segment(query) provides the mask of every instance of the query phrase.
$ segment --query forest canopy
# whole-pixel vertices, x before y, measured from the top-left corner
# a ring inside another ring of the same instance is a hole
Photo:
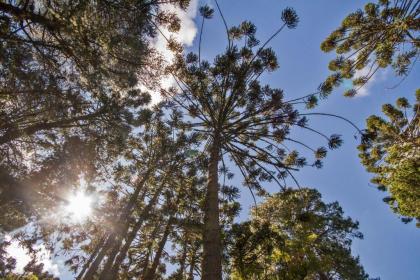
[[[315,47],[323,59],[330,59],[323,52],[335,52],[334,57],[321,73],[309,73],[321,82],[314,92],[294,91],[286,80],[290,69],[282,70],[283,48],[277,49],[278,40],[297,49],[299,44],[290,39],[311,14],[282,4],[276,4],[277,18],[273,24],[259,26],[248,20],[236,21],[228,1],[164,0],[60,1],[31,0],[19,1],[4,0],[0,4],[0,278],[34,280],[81,279],[204,280],[241,279],[370,280],[370,276],[353,244],[364,244],[361,224],[346,213],[357,213],[358,203],[325,193],[343,172],[337,159],[341,153],[347,162],[359,155],[361,165],[353,164],[351,172],[360,167],[367,169],[358,182],[372,183],[387,194],[383,200],[404,223],[416,220],[420,227],[420,89],[413,98],[398,90],[416,74],[416,62],[419,55],[420,1],[380,1],[367,4],[346,16],[325,39],[320,36]],[[388,71],[398,81],[392,89],[394,104],[377,102],[385,98],[370,99],[371,113],[356,109],[349,99],[344,107],[326,106],[334,99],[326,97],[345,88],[345,96],[357,98],[359,90],[369,85],[380,70]],[[343,153],[343,140],[357,143],[350,153]],[[246,7],[239,5],[234,11],[248,18]],[[323,180],[308,180],[307,171],[319,178],[329,173]],[[365,197],[364,188],[355,188],[353,192]],[[192,43],[185,37],[195,37]]]

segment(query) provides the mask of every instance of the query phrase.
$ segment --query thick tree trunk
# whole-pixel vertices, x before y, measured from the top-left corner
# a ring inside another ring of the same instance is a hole
[[[220,137],[218,133],[215,133],[211,147],[210,154],[210,158],[208,168],[208,182],[206,195],[205,199],[204,214],[203,239],[203,251],[202,274],[202,280],[222,280],[222,264],[221,231],[219,220],[219,203],[218,194],[219,190],[218,177],[218,165],[220,157],[221,148],[220,141]]]
[[[146,272],[145,275],[144,280],[151,280],[155,279],[155,275],[157,268],[160,263],[160,259],[161,259],[164,248],[168,239],[169,235],[170,234],[174,219],[171,215],[170,217],[165,228],[163,235],[158,245],[158,248],[155,255],[151,268],[149,269],[146,268]]]

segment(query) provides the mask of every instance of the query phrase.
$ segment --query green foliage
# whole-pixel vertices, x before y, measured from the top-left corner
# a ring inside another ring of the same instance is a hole
[[[214,10],[207,5],[200,7],[199,11],[201,16],[206,19],[209,19],[213,17]]]
[[[420,221],[420,144],[419,131],[420,119],[419,115],[420,103],[420,90],[416,91],[416,103],[413,107],[413,111],[411,119],[407,111],[411,106],[405,98],[398,99],[395,106],[388,104],[383,105],[383,112],[388,120],[378,116],[373,115],[368,118],[366,132],[362,142],[359,147],[361,161],[368,171],[376,175],[372,179],[372,183],[376,184],[380,190],[387,191],[389,196],[384,199],[390,206],[394,212],[403,217],[403,221],[407,222],[411,219],[414,218]]]
[[[351,255],[350,247],[353,238],[362,238],[362,234],[357,231],[358,223],[343,215],[343,211],[337,202],[327,204],[322,202],[320,193],[313,189],[302,188],[298,190],[288,189],[269,197],[252,210],[251,220],[234,226],[230,234],[229,255],[231,259],[231,279],[327,279],[368,279],[358,259]]]
[[[263,192],[257,181],[273,181],[281,185],[280,180],[290,175],[289,171],[305,166],[314,166],[316,162],[308,163],[296,150],[284,148],[287,142],[298,144],[311,151],[317,160],[324,158],[327,152],[325,148],[312,148],[295,139],[289,138],[290,130],[295,127],[313,131],[308,124],[307,114],[300,113],[294,106],[294,102],[286,102],[282,89],[275,89],[260,84],[259,77],[265,73],[274,71],[279,67],[275,53],[272,49],[266,46],[273,37],[285,27],[292,28],[296,27],[298,20],[296,13],[290,8],[286,8],[282,14],[283,25],[273,36],[259,48],[260,42],[255,38],[256,26],[250,22],[246,21],[229,29],[229,36],[231,43],[224,53],[217,56],[212,64],[206,61],[200,61],[196,54],[190,53],[184,57],[181,53],[177,54],[175,63],[167,69],[175,78],[179,87],[174,87],[168,90],[162,89],[162,94],[170,99],[169,105],[181,109],[194,120],[189,124],[192,130],[202,135],[203,139],[220,139],[220,147],[223,152],[227,152],[234,163],[241,168],[242,174],[245,178],[244,184],[252,189]],[[337,149],[343,143],[338,135],[334,134],[329,137],[321,133],[321,137],[325,138],[330,149]],[[242,47],[238,46],[241,41],[246,44]]]
[[[199,141],[197,133],[191,133],[185,130],[181,112],[174,110],[166,110],[163,102],[150,110],[145,124],[138,128],[138,131],[130,136],[119,160],[110,166],[107,178],[112,178],[113,185],[103,191],[103,202],[96,207],[100,215],[93,216],[80,228],[73,227],[68,233],[61,231],[60,237],[62,249],[69,253],[80,249],[80,253],[74,254],[66,261],[66,265],[81,277],[87,278],[95,276],[113,279],[118,275],[122,278],[147,277],[154,274],[157,278],[164,275],[167,264],[166,260],[170,257],[173,264],[185,263],[195,268],[199,265],[201,239],[199,226],[202,222],[201,208],[205,179],[203,175],[204,158],[197,149]],[[232,203],[225,201],[221,203],[227,208],[223,216],[230,220]],[[170,243],[182,246],[173,248],[170,254],[161,248]],[[88,258],[97,258],[99,264],[94,266]],[[191,254],[192,261],[186,258],[186,253]],[[99,179],[96,185],[101,186]],[[58,227],[54,223],[52,227]],[[82,247],[81,242],[85,242]]]
[[[328,150],[337,148],[343,143],[338,134],[329,136],[310,127],[308,115],[338,116],[320,113],[305,113],[297,109],[300,104],[310,108],[318,103],[314,94],[288,101],[283,91],[260,83],[260,76],[279,68],[276,54],[268,45],[283,29],[296,29],[299,19],[294,9],[285,8],[279,16],[280,26],[266,42],[257,40],[255,25],[247,20],[229,29],[216,0],[216,6],[224,21],[228,39],[228,47],[211,62],[201,60],[201,32],[198,55],[193,53],[184,55],[182,46],[172,38],[168,39],[168,49],[175,52],[174,64],[167,67],[149,44],[162,26],[174,33],[182,27],[176,14],[161,10],[161,4],[175,5],[185,9],[189,0],[147,1],[116,0],[111,2],[97,1],[8,1],[0,2],[0,202],[0,230],[9,231],[30,224],[29,231],[18,230],[14,236],[35,256],[36,244],[42,243],[51,254],[66,256],[65,265],[80,279],[193,279],[219,269],[217,257],[222,257],[223,245],[228,246],[225,265],[233,279],[295,279],[300,278],[325,279],[334,273],[340,279],[367,279],[358,261],[350,253],[351,238],[361,238],[356,222],[344,217],[337,203],[323,204],[317,191],[307,189],[289,190],[290,181],[298,185],[294,172],[306,166],[320,168]],[[274,182],[283,189],[253,210],[252,220],[239,225],[231,225],[241,209],[238,188],[230,183],[235,174],[226,161],[230,161],[252,195],[267,196],[264,183]],[[13,272],[17,261],[7,256],[4,241],[0,246],[0,279],[54,279],[34,258],[21,276]],[[69,203],[65,195],[82,188],[78,184],[81,174],[86,181],[86,192],[92,199],[92,212],[84,222],[75,222],[61,209]],[[161,90],[167,100],[146,109],[152,97],[138,86],[155,90],[162,73],[172,76],[177,86]],[[301,129],[314,133],[325,140],[325,147],[314,147],[292,136],[292,129]],[[351,66],[345,61],[336,61],[329,66],[336,71],[345,68],[345,77],[351,77]],[[205,21],[213,17],[214,10],[206,5],[199,9],[202,20],[201,31]],[[416,170],[408,163],[403,172],[394,176],[401,181]],[[338,74],[330,76],[326,88],[338,85],[344,78]],[[388,105],[385,111],[400,118],[401,114]],[[409,108],[408,101],[400,98],[398,107]],[[206,278],[216,279],[221,273]],[[374,6],[367,11],[374,15]],[[168,267],[175,268],[167,274]]]
[[[326,148],[316,149],[289,135],[292,128],[299,128],[313,132],[326,139],[330,149],[337,149],[342,143],[339,136],[334,134],[330,137],[308,126],[308,114],[300,113],[294,105],[303,103],[313,106],[313,102],[305,97],[287,101],[282,90],[260,84],[260,76],[276,70],[279,66],[275,52],[267,45],[285,28],[294,29],[299,20],[295,10],[286,7],[281,14],[282,23],[269,39],[262,43],[256,38],[256,26],[247,20],[236,26],[229,28],[224,20],[228,38],[228,46],[224,52],[216,56],[212,63],[201,60],[201,33],[198,55],[192,53],[185,55],[179,50],[176,54],[174,63],[167,70],[174,78],[177,86],[161,90],[162,94],[169,99],[168,107],[180,110],[188,116],[187,123],[191,130],[199,134],[203,142],[204,152],[208,161],[208,182],[203,209],[204,215],[202,277],[206,279],[222,279],[221,269],[222,241],[219,215],[220,207],[218,199],[220,192],[218,176],[219,164],[225,165],[225,161],[229,160],[238,168],[243,180],[243,185],[249,189],[253,197],[267,193],[261,182],[273,182],[284,189],[289,178],[298,184],[292,172],[306,166],[322,167],[321,158],[326,157]],[[314,160],[311,164],[295,147],[297,146],[309,150],[314,156]],[[239,202],[228,211],[233,214],[239,210]],[[294,145],[290,150],[288,144]],[[205,18],[203,14],[203,27]]]
[[[155,25],[166,26],[172,31],[179,29],[179,21],[174,14],[162,11],[157,3],[146,1],[128,1],[122,0],[111,3],[78,1],[1,1],[0,6],[0,82],[0,204],[3,210],[0,216],[0,230],[11,230],[25,224],[29,218],[34,218],[55,203],[61,202],[55,195],[64,193],[63,186],[68,189],[76,182],[68,180],[84,173],[92,175],[100,171],[97,167],[115,159],[123,147],[132,129],[143,121],[143,107],[150,102],[149,94],[138,89],[139,84],[152,89],[161,73],[159,69],[161,61],[155,51],[149,46],[150,38],[155,36],[156,29]],[[170,3],[185,8],[188,0],[181,0]],[[73,170],[68,167],[74,163]]]
[[[417,1],[398,1],[380,1],[366,4],[364,8],[350,14],[342,21],[341,26],[331,33],[321,44],[321,50],[325,52],[335,51],[338,56],[329,63],[329,69],[334,72],[320,85],[319,90],[321,96],[327,96],[346,79],[353,79],[353,89],[348,89],[344,95],[350,97],[356,95],[358,90],[366,84],[369,80],[380,68],[393,67],[397,75],[404,76],[408,75],[419,54],[420,42],[418,35],[420,21]],[[357,71],[363,71],[361,75],[356,75]]]

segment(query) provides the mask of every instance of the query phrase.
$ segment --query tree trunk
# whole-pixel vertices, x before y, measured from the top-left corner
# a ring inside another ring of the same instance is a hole
[[[105,241],[105,237],[102,237],[98,244],[96,245],[95,249],[90,256],[88,260],[83,267],[83,268],[80,272],[76,278],[76,280],[78,280],[82,279],[83,276],[89,266],[99,252]]]
[[[124,225],[118,225],[116,227],[120,232],[113,231],[109,236],[105,244],[95,260],[89,268],[84,278],[83,279],[87,280],[91,280],[97,272],[100,264],[106,255],[108,251],[115,247],[118,241],[116,239],[117,235],[126,232],[128,229],[128,220],[127,218],[133,207],[144,185],[148,179],[151,173],[153,168],[149,167],[146,173],[142,178],[140,182],[139,182],[135,191],[131,196],[129,201],[122,211],[119,217],[119,221],[127,221]],[[121,230],[121,226],[124,228]]]
[[[196,253],[197,253],[198,248],[194,246],[197,244],[193,244],[194,247],[191,253],[190,267],[189,268],[188,280],[194,280],[194,271],[197,259]]]
[[[115,258],[117,255],[121,247],[123,239],[127,236],[129,228],[129,210],[126,217],[125,216],[126,221],[123,226],[122,229],[118,231],[116,237],[113,243],[111,247],[110,245],[110,253],[108,254],[108,258],[104,266],[104,270],[101,273],[101,275],[105,275],[109,274],[112,268]],[[140,189],[144,189],[140,197],[139,201],[143,201],[145,196],[147,192],[147,189],[142,188]]]
[[[173,216],[170,216],[170,217],[165,228],[163,235],[160,241],[158,246],[158,250],[156,252],[152,265],[150,269],[146,268],[146,272],[145,275],[144,280],[151,280],[155,279],[155,275],[156,271],[157,268],[160,263],[160,260],[169,235],[171,231],[172,225],[174,220]]]
[[[210,154],[210,158],[208,168],[208,182],[205,200],[204,213],[203,240],[203,251],[202,274],[202,280],[222,280],[222,265],[221,231],[219,223],[219,203],[218,194],[219,190],[218,177],[218,164],[220,157],[221,148],[220,141],[220,137],[218,133],[215,133],[211,147]]]
[[[121,265],[125,258],[128,250],[130,248],[131,244],[136,236],[146,217],[150,212],[156,203],[161,192],[165,184],[163,183],[156,191],[149,203],[142,212],[141,214],[129,235],[127,236],[126,241],[115,260],[114,264],[110,272],[108,274],[109,268],[106,272],[102,272],[99,278],[101,280],[112,280],[117,279],[117,275]]]
[[[112,233],[107,239],[104,245],[104,246],[97,256],[94,261],[90,266],[85,275],[83,278],[83,279],[88,280],[92,280],[98,270],[99,266],[106,254],[112,244],[113,240],[115,237],[114,233],[113,235]]]

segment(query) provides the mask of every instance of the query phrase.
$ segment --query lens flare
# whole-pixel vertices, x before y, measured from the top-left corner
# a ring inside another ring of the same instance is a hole
[[[81,222],[85,220],[85,219],[89,217],[92,211],[92,198],[84,193],[82,192],[77,192],[69,197],[68,199],[68,203],[65,208],[67,213],[73,221],[77,222]]]

